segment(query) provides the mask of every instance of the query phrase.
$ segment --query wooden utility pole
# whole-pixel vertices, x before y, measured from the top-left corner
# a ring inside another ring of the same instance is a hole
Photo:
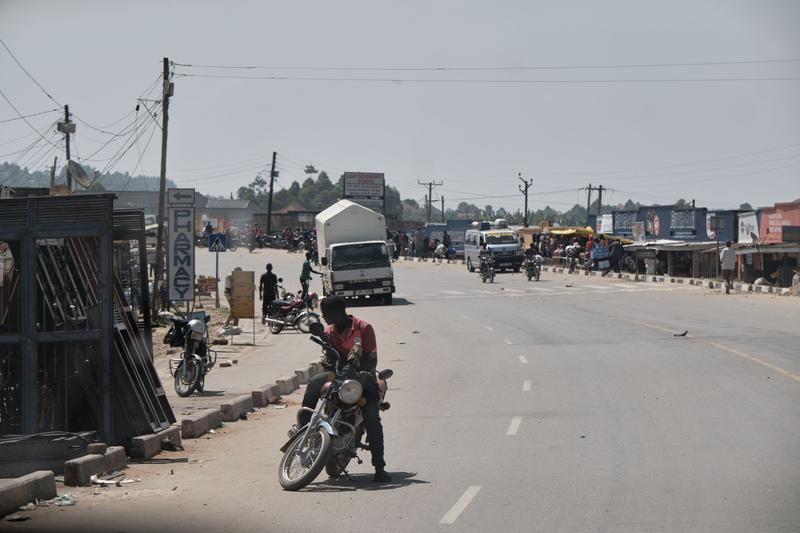
[[[70,121],[69,105],[64,105],[64,121],[57,124],[57,130],[65,134],[65,149],[67,162],[69,162],[71,156],[70,147],[70,134],[75,132],[75,124]],[[66,181],[69,191],[72,192],[72,177],[68,164],[66,170]]]
[[[441,211],[442,223],[445,223],[446,221],[445,216],[444,197],[445,196],[441,196]]]
[[[420,182],[418,179],[418,184],[424,186],[428,187],[428,194],[426,198],[427,210],[427,222],[431,222],[432,210],[432,190],[434,186],[439,186],[443,185],[443,182],[430,181],[428,182]]]
[[[523,182],[523,186],[519,186],[519,190],[523,193],[524,197],[524,213],[523,226],[527,228],[529,224],[528,223],[528,196],[530,187],[532,186],[533,180],[531,179],[527,181],[521,177],[521,173],[518,173],[518,179]]]
[[[151,309],[156,315],[159,308],[160,291],[163,274],[164,252],[164,220],[166,185],[167,140],[168,136],[168,117],[169,99],[173,93],[174,85],[169,80],[169,60],[165,57],[163,61],[162,102],[162,135],[159,200],[157,223],[158,223],[156,248],[156,260]]]
[[[582,189],[587,191],[587,214],[586,225],[589,226],[589,219],[591,208],[591,197],[592,191],[598,191],[598,217],[601,213],[602,209],[602,195],[603,191],[609,190],[602,185],[600,185],[597,187],[592,187],[591,182],[588,186]]]
[[[275,169],[277,152],[273,151],[272,158],[269,187],[268,206],[268,216],[267,223],[266,234],[269,235],[271,231],[271,219],[272,215],[273,195],[273,187],[274,179],[277,175]]]

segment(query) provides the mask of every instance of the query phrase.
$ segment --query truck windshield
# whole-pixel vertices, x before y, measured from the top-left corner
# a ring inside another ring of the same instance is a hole
[[[512,233],[487,233],[485,236],[487,244],[491,245],[506,244],[517,244],[518,240],[516,236]]]
[[[333,270],[379,268],[390,266],[390,260],[387,248],[385,243],[365,243],[334,247],[332,251],[331,268]]]

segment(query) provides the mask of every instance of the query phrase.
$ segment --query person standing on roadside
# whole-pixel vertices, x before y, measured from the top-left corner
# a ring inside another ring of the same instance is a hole
[[[306,252],[306,259],[303,264],[300,277],[300,281],[302,289],[301,299],[305,299],[308,293],[309,284],[311,279],[311,272],[320,275],[323,273],[314,270],[311,266],[311,259],[312,255],[311,252]]]
[[[223,326],[224,329],[230,326],[237,327],[240,319],[234,315],[233,308],[233,278],[232,273],[226,276],[224,287],[224,294],[229,306],[229,314]],[[235,267],[234,272],[242,271],[241,267]]]
[[[736,268],[736,254],[732,246],[732,242],[727,240],[725,248],[720,252],[720,260],[726,294],[729,294],[732,283],[734,269]]]
[[[266,272],[261,275],[259,286],[259,298],[262,302],[262,325],[266,323],[269,306],[277,299],[278,285],[278,278],[273,272],[273,265],[269,262],[266,266]]]

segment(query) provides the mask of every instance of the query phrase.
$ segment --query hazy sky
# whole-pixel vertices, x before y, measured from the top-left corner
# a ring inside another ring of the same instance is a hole
[[[335,178],[344,170],[383,172],[404,196],[421,199],[425,192],[416,180],[444,180],[434,196],[444,195],[449,208],[467,197],[479,205],[521,207],[517,172],[534,179],[531,207],[566,208],[587,198],[576,190],[590,182],[613,189],[603,199],[666,203],[681,197],[712,207],[736,207],[742,202],[763,205],[800,198],[800,62],[784,62],[632,68],[501,70],[300,70],[176,68],[178,74],[406,80],[385,82],[198,78],[176,76],[170,112],[168,176],[183,186],[194,186],[203,193],[226,194],[247,183],[279,152],[280,186],[303,179],[302,164],[312,162]],[[135,108],[136,98],[155,82],[165,56],[178,63],[233,66],[417,68],[434,67],[552,67],[800,60],[799,1],[540,1],[268,2],[0,1],[0,36],[39,83],[79,118],[109,132],[119,132],[135,120],[135,113],[110,126]],[[112,139],[93,159],[110,159],[121,146],[131,147],[113,169],[158,175],[160,130],[145,150],[153,122],[141,119],[141,127],[116,139],[78,123],[73,153],[85,158]],[[0,47],[0,89],[25,115],[56,107]],[[0,154],[20,150],[38,138],[22,120],[0,123]],[[731,79],[747,77],[762,81],[591,82],[587,80],[662,80]],[[45,148],[40,156],[21,160],[40,169],[53,162]],[[57,116],[53,113],[29,119],[43,133]],[[15,117],[14,111],[0,99],[0,120]],[[513,83],[509,80],[539,80],[547,83]],[[434,79],[472,82],[413,82]],[[102,169],[108,162],[94,160],[91,164]]]

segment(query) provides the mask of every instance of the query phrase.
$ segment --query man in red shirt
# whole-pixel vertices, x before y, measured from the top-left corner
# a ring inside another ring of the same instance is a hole
[[[379,414],[380,395],[377,382],[373,373],[377,366],[377,345],[373,327],[365,321],[347,314],[345,301],[342,297],[333,295],[326,298],[321,302],[321,310],[323,318],[328,325],[325,332],[328,341],[340,354],[342,364],[349,362],[358,370],[372,373],[362,381],[363,393],[367,403],[361,407],[362,415],[372,457],[372,464],[375,468],[374,481],[381,483],[391,482],[392,478],[385,470],[384,451],[384,436]],[[328,380],[327,371],[310,378],[305,392],[302,406],[314,409],[320,396],[321,389]],[[310,421],[312,413],[301,409],[297,417],[299,429]],[[326,359],[323,364],[331,365],[335,363]]]

